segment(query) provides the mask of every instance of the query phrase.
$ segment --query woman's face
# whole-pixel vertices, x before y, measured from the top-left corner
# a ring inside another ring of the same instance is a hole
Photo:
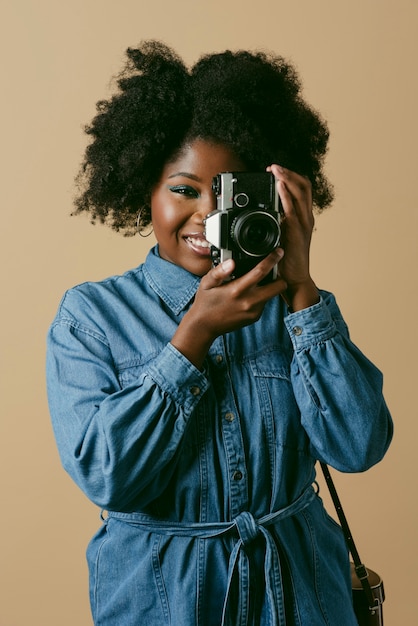
[[[216,198],[212,188],[212,178],[219,173],[227,171],[241,171],[246,169],[244,165],[229,148],[224,145],[201,140],[194,140],[190,144],[186,144],[177,158],[165,165],[160,179],[153,190],[151,197],[151,213],[154,232],[159,245],[159,252],[161,257],[184,268],[195,275],[201,276],[208,272],[211,266],[210,247],[204,237],[204,219],[208,213],[216,209]]]

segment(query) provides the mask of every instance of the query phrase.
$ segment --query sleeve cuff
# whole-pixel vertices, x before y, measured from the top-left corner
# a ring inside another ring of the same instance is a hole
[[[312,306],[303,310],[289,314],[284,320],[295,350],[300,350],[308,348],[320,342],[326,341],[335,335],[337,331],[337,327],[331,315],[330,310],[322,294],[319,302]]]
[[[149,375],[163,392],[171,396],[186,414],[190,415],[200,401],[203,395],[207,390],[209,386],[209,382],[205,375],[187,360],[173,345],[169,343],[149,369]]]

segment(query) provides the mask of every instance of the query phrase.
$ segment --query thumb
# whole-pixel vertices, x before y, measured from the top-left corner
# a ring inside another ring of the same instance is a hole
[[[227,259],[212,269],[203,277],[202,282],[204,282],[203,288],[210,289],[222,285],[231,275],[235,267],[235,262],[231,259]]]

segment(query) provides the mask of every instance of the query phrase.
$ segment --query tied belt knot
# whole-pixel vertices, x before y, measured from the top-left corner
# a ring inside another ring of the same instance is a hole
[[[256,521],[254,517],[250,512],[244,511],[239,514],[233,521],[238,531],[239,537],[244,547],[250,544],[256,537],[260,535],[261,530],[260,526]]]
[[[162,521],[140,513],[125,513],[109,511],[108,516],[150,532],[170,536],[184,536],[208,539],[237,533],[237,539],[229,558],[227,587],[224,600],[221,626],[246,626],[249,612],[249,603],[251,591],[249,570],[250,566],[248,557],[245,549],[257,538],[263,537],[265,546],[264,565],[266,612],[269,626],[285,626],[286,622],[280,555],[273,537],[268,527],[281,520],[294,515],[309,506],[316,496],[316,490],[310,485],[297,500],[282,509],[257,519],[248,511],[241,512],[230,522],[206,523],[178,523]],[[238,591],[237,615],[231,615],[230,599],[233,585],[236,580]]]

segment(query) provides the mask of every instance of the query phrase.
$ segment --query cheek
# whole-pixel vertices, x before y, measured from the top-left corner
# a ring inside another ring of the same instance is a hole
[[[182,205],[181,199],[169,197],[169,198],[157,198],[151,201],[151,215],[154,228],[154,231],[158,232],[167,233],[177,230],[184,220],[187,219],[186,211]]]

